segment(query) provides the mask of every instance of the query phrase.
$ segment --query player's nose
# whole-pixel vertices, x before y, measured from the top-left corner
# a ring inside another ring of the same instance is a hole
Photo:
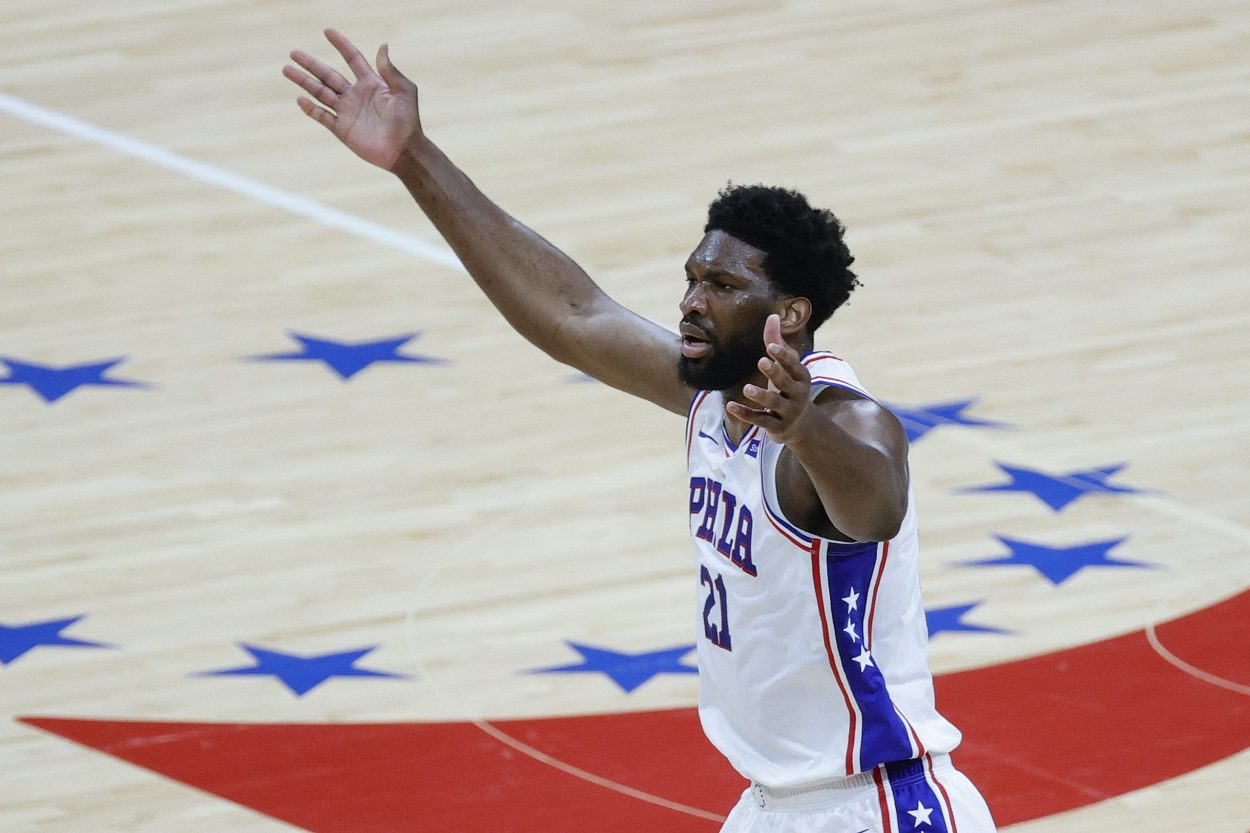
[[[691,315],[692,313],[705,316],[707,312],[706,297],[702,282],[694,281],[687,289],[679,305],[679,309],[683,317]]]

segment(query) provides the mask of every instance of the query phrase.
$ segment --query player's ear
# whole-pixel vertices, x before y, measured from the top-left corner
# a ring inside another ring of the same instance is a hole
[[[783,307],[778,312],[783,335],[790,335],[805,329],[812,313],[812,306],[810,301],[803,297],[793,297],[785,299]]]

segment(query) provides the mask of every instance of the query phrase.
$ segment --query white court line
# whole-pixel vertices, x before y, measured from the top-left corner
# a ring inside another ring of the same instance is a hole
[[[534,748],[511,736],[484,720],[475,719],[470,722],[478,728],[491,736],[536,760],[566,773],[608,789],[657,806],[716,822],[721,824],[726,820],[724,816],[660,797],[619,783],[579,768]]]
[[[334,208],[240,175],[219,167],[187,158],[165,149],[39,106],[0,92],[0,110],[15,117],[90,143],[108,148],[191,178],[290,212],[326,226],[340,230],[406,253],[436,265],[460,268],[459,260],[449,249],[397,231]]]
[[[197,162],[164,149],[39,106],[0,92],[0,110],[16,117],[91,143],[107,147],[208,184],[232,191],[323,224],[405,252],[433,264],[462,268],[456,256],[447,247],[434,244],[206,163]],[[1250,528],[1231,519],[1192,507],[1165,496],[1138,496],[1147,499],[1153,499],[1156,507],[1184,520],[1230,536],[1244,543],[1250,543]],[[965,433],[958,435],[967,444],[987,448],[1002,448],[1001,435],[990,444]]]
[[[1153,622],[1144,629],[1149,643],[1156,652],[1169,663],[1188,674],[1207,683],[1245,695],[1250,696],[1250,687],[1222,678],[1189,664],[1172,653],[1162,645],[1157,635]]]

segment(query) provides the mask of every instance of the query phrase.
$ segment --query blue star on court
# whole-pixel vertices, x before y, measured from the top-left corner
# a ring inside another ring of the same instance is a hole
[[[1010,478],[1010,482],[963,488],[959,492],[1028,492],[1041,500],[1055,512],[1061,511],[1070,504],[1087,495],[1094,494],[1149,494],[1149,491],[1109,482],[1113,477],[1126,467],[1128,463],[1121,463],[1107,467],[1072,471],[1060,474],[1052,474],[1039,470],[1013,466],[995,461],[995,465]]]
[[[619,652],[568,641],[565,643],[582,656],[584,660],[579,663],[532,670],[526,673],[558,674],[569,673],[601,673],[606,675],[626,693],[630,693],[657,675],[665,673],[698,674],[698,667],[682,664],[681,659],[695,649],[694,644],[648,652],[634,653]]]
[[[1115,558],[1110,552],[1129,538],[1125,537],[1064,547],[1053,547],[1000,536],[994,537],[1009,549],[1010,555],[964,562],[964,566],[1029,566],[1035,569],[1054,585],[1059,585],[1087,567],[1155,569],[1158,565],[1146,562]]]
[[[0,624],[0,664],[8,665],[35,648],[43,646],[59,646],[93,648],[112,648],[109,644],[84,640],[63,636],[62,632],[85,617],[81,615],[62,619],[49,620],[21,625],[10,625]]]
[[[1008,428],[1008,424],[966,416],[964,411],[976,404],[979,398],[972,398],[950,402],[912,408],[890,405],[889,408],[899,420],[906,432],[909,442],[915,442],[937,427],[947,425],[988,428]]]
[[[343,652],[308,656],[269,650],[241,642],[241,647],[253,657],[255,665],[199,673],[195,676],[275,676],[297,696],[302,696],[333,677],[372,677],[405,679],[404,675],[359,668],[355,664],[378,646]]]
[[[965,622],[963,618],[982,603],[978,601],[970,604],[950,606],[925,610],[929,638],[939,633],[948,631],[1005,634],[1014,634],[1011,630]]]
[[[278,353],[252,357],[255,361],[322,361],[344,380],[348,380],[372,364],[383,362],[438,365],[445,364],[447,360],[421,355],[406,355],[398,353],[401,347],[419,337],[421,333],[413,333],[393,338],[358,342],[339,341],[291,332],[289,336],[303,348],[297,352]]]
[[[134,387],[150,387],[142,382],[104,377],[108,371],[125,360],[125,357],[105,361],[73,365],[55,366],[0,357],[0,363],[7,367],[8,375],[0,379],[0,385],[27,385],[48,404],[53,403],[79,387],[86,386]]]

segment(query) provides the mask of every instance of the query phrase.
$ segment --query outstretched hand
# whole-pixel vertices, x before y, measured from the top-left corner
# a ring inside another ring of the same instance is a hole
[[[283,75],[307,92],[315,101],[301,95],[296,101],[303,112],[326,127],[346,146],[366,161],[386,170],[392,170],[410,142],[421,135],[416,86],[393,66],[389,58],[388,47],[385,43],[379,48],[376,59],[377,72],[345,35],[328,28],[324,35],[341,55],[354,75],[356,81],[350,82],[336,70],[309,54],[299,50],[292,51],[289,56],[301,69],[288,65],[283,67]]]
[[[798,353],[786,343],[782,336],[779,315],[773,314],[766,319],[763,336],[767,355],[759,360],[758,367],[769,381],[766,389],[753,384],[745,385],[743,392],[745,397],[761,406],[755,410],[737,402],[729,402],[726,407],[729,413],[740,420],[764,428],[774,441],[784,444],[810,406],[811,376]]]

